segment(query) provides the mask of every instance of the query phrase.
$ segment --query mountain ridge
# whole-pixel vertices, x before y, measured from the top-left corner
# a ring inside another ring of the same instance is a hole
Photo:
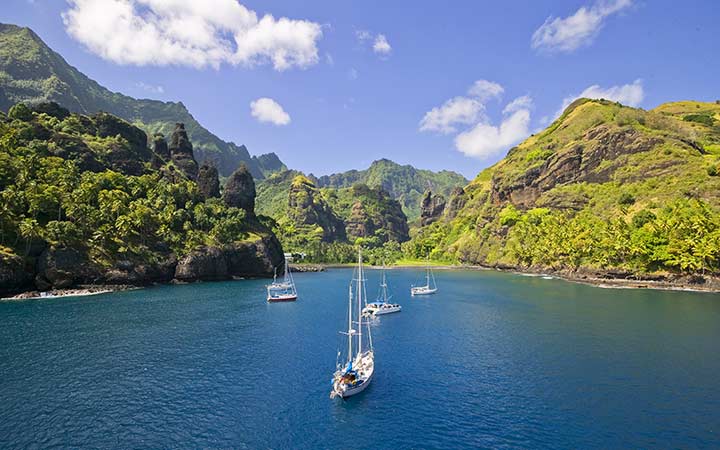
[[[184,123],[195,146],[199,160],[209,159],[215,161],[221,174],[227,176],[241,163],[245,163],[256,179],[262,179],[268,174],[286,167],[274,153],[252,157],[245,146],[222,140],[202,126],[192,115],[182,102],[166,102],[148,99],[139,99],[111,91],[70,65],[61,55],[54,51],[30,28],[0,23],[0,101],[0,110],[7,110],[16,103],[23,101],[34,103],[53,100],[73,112],[88,114],[104,111],[122,118],[145,130],[149,136],[159,133],[169,136],[172,132],[175,123]]]

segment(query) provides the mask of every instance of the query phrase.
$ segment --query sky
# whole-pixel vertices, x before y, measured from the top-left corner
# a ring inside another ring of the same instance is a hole
[[[69,63],[109,89],[135,97],[183,102],[202,125],[223,139],[246,145],[252,154],[276,152],[288,167],[319,175],[367,167],[374,160],[384,158],[432,170],[452,169],[470,178],[502,158],[510,148],[548,125],[577,96],[601,97],[648,109],[672,100],[720,100],[720,65],[716,32],[720,17],[720,0],[605,0],[501,1],[457,0],[452,2],[312,0],[205,0],[198,2],[175,0],[4,0],[0,21],[30,27]]]

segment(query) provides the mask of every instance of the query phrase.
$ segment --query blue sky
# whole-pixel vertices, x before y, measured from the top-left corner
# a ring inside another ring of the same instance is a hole
[[[319,175],[367,166],[375,159],[388,158],[422,168],[455,170],[470,178],[505,155],[507,150],[526,135],[545,126],[568,100],[582,93],[612,97],[648,109],[667,101],[690,99],[713,101],[720,97],[717,25],[720,21],[720,3],[716,0],[653,0],[473,1],[435,2],[242,0],[207,0],[208,8],[189,11],[175,0],[9,0],[0,11],[0,21],[30,27],[71,64],[110,89],[133,96],[183,102],[204,126],[223,139],[246,145],[253,154],[275,151],[289,167]],[[150,24],[140,33],[118,28],[117,5],[129,8],[132,24]],[[177,51],[176,40],[194,51]]]

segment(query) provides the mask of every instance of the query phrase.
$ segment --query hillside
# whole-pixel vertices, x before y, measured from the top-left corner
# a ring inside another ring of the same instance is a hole
[[[244,166],[232,173],[221,194],[217,171],[206,165],[198,166],[193,154],[193,146],[182,124],[176,124],[169,141],[156,137],[153,149],[148,148],[146,132],[106,112],[90,116],[73,113],[53,103],[37,104],[31,109],[21,103],[11,108],[7,115],[0,113],[0,294],[33,289],[44,290],[66,288],[83,284],[110,284],[141,285],[157,282],[226,279],[239,276],[270,276],[282,260],[282,248],[276,236],[254,212],[255,188],[252,176]]]
[[[139,100],[119,93],[111,92],[70,65],[57,53],[52,50],[30,29],[0,23],[0,110],[6,111],[14,104],[22,101],[31,102],[54,101],[74,112],[89,114],[104,111],[122,118],[145,130],[151,136],[158,132],[168,137],[172,132],[175,122],[184,123],[187,131],[195,146],[197,160],[202,161],[209,159],[214,160],[222,176],[227,176],[241,163],[245,163],[255,178],[262,179],[269,173],[286,168],[274,153],[252,157],[245,146],[223,141],[202,126],[181,102],[166,102],[144,99]]]
[[[720,104],[693,102],[668,103],[649,112],[606,101],[581,99],[575,102],[550,126],[509,151],[504,159],[482,172],[465,188],[462,206],[451,214],[422,229],[408,246],[409,252],[419,257],[431,249],[433,257],[453,260],[465,263],[536,270],[567,271],[598,271],[620,276],[719,273],[720,263]]]
[[[326,262],[346,262],[354,259],[355,251],[353,245],[358,244],[377,251],[377,260],[381,260],[381,253],[390,247],[399,253],[399,244],[409,239],[408,222],[399,202],[391,197],[386,191],[359,183],[347,188],[318,188],[310,178],[297,171],[286,171],[273,174],[258,184],[257,213],[270,217],[277,222],[276,231],[287,250],[306,253],[311,260]]]
[[[318,177],[317,182],[318,187],[346,188],[361,183],[373,188],[381,188],[389,193],[391,197],[399,201],[410,222],[416,221],[420,216],[420,202],[424,192],[429,190],[448,197],[454,188],[464,186],[468,181],[460,174],[450,171],[433,172],[429,170],[417,169],[410,165],[401,165],[387,159],[382,159],[373,162],[369,168],[364,170],[355,170]]]

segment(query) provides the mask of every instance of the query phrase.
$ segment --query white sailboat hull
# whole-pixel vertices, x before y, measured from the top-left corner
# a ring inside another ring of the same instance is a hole
[[[366,389],[370,383],[374,374],[374,354],[371,349],[357,356],[353,366],[357,374],[356,383],[348,383],[343,380],[345,371],[339,371],[335,373],[333,384],[333,390],[330,397],[338,396],[342,398],[346,398],[358,394]]]
[[[424,286],[420,287],[415,287],[411,288],[411,294],[412,296],[421,295],[429,295],[434,294],[437,292],[437,288],[430,288],[427,286]]]
[[[366,307],[363,311],[363,313],[376,315],[381,315],[399,312],[403,309],[400,305],[394,305],[390,306],[378,308],[372,308]]]

